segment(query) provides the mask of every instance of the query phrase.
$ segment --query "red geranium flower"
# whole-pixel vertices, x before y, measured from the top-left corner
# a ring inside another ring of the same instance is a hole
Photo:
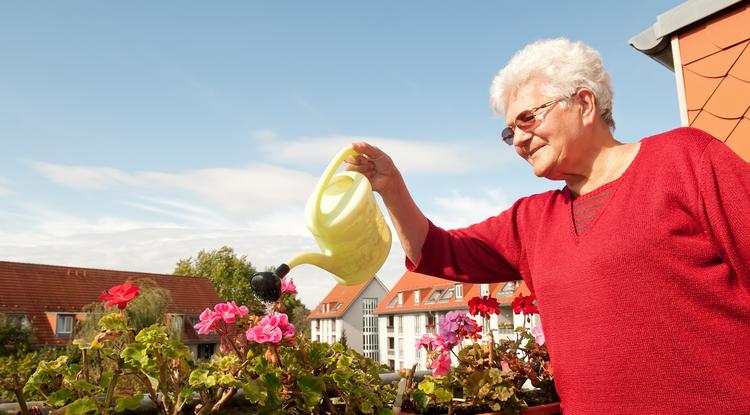
[[[538,314],[538,309],[536,304],[536,300],[533,294],[527,296],[519,295],[513,300],[512,304],[515,314],[523,313],[527,315],[534,314]]]
[[[129,280],[124,283],[110,288],[110,289],[103,292],[100,298],[105,301],[110,301],[107,305],[109,307],[117,306],[121,310],[126,308],[127,304],[132,300],[139,295],[139,287],[131,284],[133,283]]]
[[[481,317],[485,318],[492,314],[500,314],[500,307],[496,298],[490,297],[477,297],[479,296],[471,298],[468,303],[469,307],[469,313],[474,316],[480,315]]]

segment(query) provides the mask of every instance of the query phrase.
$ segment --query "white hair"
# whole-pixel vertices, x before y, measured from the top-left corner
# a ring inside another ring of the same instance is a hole
[[[499,71],[492,83],[490,90],[490,104],[495,113],[502,114],[511,96],[530,81],[539,80],[543,82],[545,94],[552,97],[572,96],[579,88],[584,87],[592,91],[595,97],[597,108],[602,118],[613,131],[615,126],[612,114],[612,100],[613,94],[609,75],[603,65],[600,54],[595,50],[579,41],[575,43],[563,38],[536,41],[526,46],[515,54],[504,68]],[[568,102],[562,101],[560,105],[565,106]]]

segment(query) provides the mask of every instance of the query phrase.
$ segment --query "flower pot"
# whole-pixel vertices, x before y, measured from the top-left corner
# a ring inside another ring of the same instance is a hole
[[[522,415],[557,415],[561,414],[560,406],[559,402],[542,405],[529,407],[521,412]],[[500,411],[501,412],[471,412],[472,415],[504,415],[504,413]],[[403,411],[399,413],[402,415],[421,415],[419,412]],[[470,414],[464,410],[460,413],[465,414]],[[427,412],[432,414],[435,412]]]

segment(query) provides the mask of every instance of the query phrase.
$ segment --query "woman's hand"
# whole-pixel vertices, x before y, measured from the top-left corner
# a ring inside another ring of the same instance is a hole
[[[345,161],[345,169],[348,171],[355,171],[361,173],[369,180],[373,190],[379,193],[385,198],[387,194],[395,192],[399,186],[403,185],[403,180],[399,172],[391,158],[380,149],[365,142],[356,142],[352,144],[353,149],[360,155],[348,157]]]
[[[417,264],[421,256],[421,252],[428,230],[428,221],[413,200],[399,171],[390,157],[380,149],[365,142],[356,142],[351,145],[360,155],[350,157],[345,160],[345,168],[349,171],[356,171],[367,177],[371,184],[373,190],[379,193],[382,197],[405,253],[413,263]]]

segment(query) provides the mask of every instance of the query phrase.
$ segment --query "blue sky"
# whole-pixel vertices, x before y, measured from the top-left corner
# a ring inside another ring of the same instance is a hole
[[[464,226],[499,212],[519,197],[563,185],[534,177],[529,167],[496,138],[503,123],[488,107],[488,89],[493,76],[517,50],[533,40],[561,36],[584,41],[600,51],[613,80],[616,138],[628,142],[680,125],[673,73],[629,46],[627,39],[654,24],[656,17],[682,1],[635,1],[505,2],[501,1],[309,2],[4,2],[0,12],[0,260],[170,273],[178,259],[229,244],[260,269],[283,261],[296,252],[317,249],[302,220],[304,204],[322,170],[337,151],[352,140],[367,140],[389,152],[400,166],[418,204],[438,226]],[[315,306],[335,283],[328,273],[303,265],[291,272],[306,305]],[[391,256],[379,275],[390,288],[403,272],[401,247],[395,240]]]

